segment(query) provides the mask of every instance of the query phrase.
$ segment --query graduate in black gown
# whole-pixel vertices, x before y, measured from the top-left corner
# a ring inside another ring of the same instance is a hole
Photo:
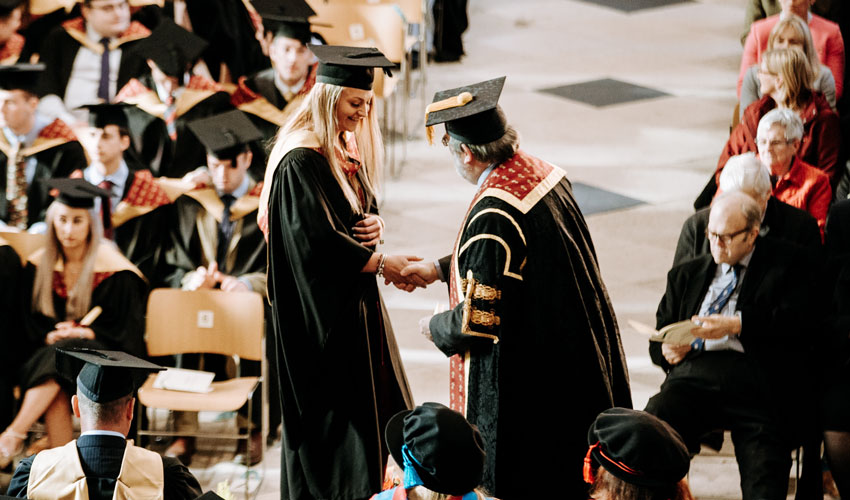
[[[0,316],[3,320],[4,325],[3,332],[0,336],[0,341],[5,347],[0,352],[0,364],[6,367],[13,366],[14,359],[19,355],[21,347],[19,335],[13,335],[20,330],[20,311],[17,306],[22,268],[20,258],[12,246],[0,235],[0,281],[3,285],[0,289]],[[0,428],[7,428],[13,416],[12,411],[13,388],[15,384],[15,376],[11,370],[0,370]]]
[[[85,347],[120,350],[137,355],[145,354],[143,335],[147,286],[139,271],[109,242],[103,242],[101,221],[92,212],[95,197],[107,196],[106,192],[80,179],[53,179],[49,185],[59,190],[59,196],[48,210],[46,221],[48,228],[45,246],[28,257],[20,289],[19,306],[23,314],[23,349],[18,353],[17,374],[23,397],[19,411],[13,421],[0,436],[0,468],[20,452],[26,433],[34,422],[44,415],[50,447],[60,446],[70,441],[73,432],[68,394],[69,388],[57,374],[55,366],[56,348]]]
[[[87,498],[91,500],[118,498],[161,498],[167,500],[190,500],[198,497],[201,491],[198,481],[180,461],[136,446],[126,438],[133,422],[135,399],[133,394],[149,373],[161,370],[159,366],[119,351],[81,350],[68,349],[57,351],[57,370],[62,376],[76,385],[76,393],[71,400],[75,415],[80,418],[81,435],[78,439],[58,448],[43,451],[21,461],[14,473],[7,493],[11,496],[34,499],[73,498]]]
[[[283,415],[283,434],[281,472],[281,499],[364,499],[380,491],[388,453],[380,433],[392,415],[413,405],[389,319],[378,289],[376,274],[407,288],[398,272],[414,257],[386,255],[376,251],[384,227],[375,204],[382,149],[372,90],[373,68],[391,66],[378,50],[310,45],[320,60],[316,83],[300,109],[282,130],[272,151],[260,203],[260,227],[267,227],[269,255],[268,288],[275,328],[273,357],[277,359]]]

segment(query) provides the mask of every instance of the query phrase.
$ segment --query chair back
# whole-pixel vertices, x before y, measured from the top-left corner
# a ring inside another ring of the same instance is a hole
[[[395,5],[385,3],[373,4],[334,1],[327,3],[315,2],[311,5],[317,13],[316,22],[330,26],[314,26],[315,30],[327,40],[329,44],[364,47],[373,46],[377,48],[392,62],[399,63],[405,58],[405,29],[402,16]]]
[[[263,360],[264,308],[262,296],[255,292],[225,292],[218,290],[203,290],[187,291],[176,289],[160,288],[152,291],[148,299],[146,326],[146,340],[149,356],[160,356],[187,353],[211,353],[227,355],[238,355],[241,359]]]

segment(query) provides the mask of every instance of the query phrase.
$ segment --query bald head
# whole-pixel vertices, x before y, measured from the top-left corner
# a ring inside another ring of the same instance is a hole
[[[751,196],[739,191],[725,192],[716,198],[711,207],[707,231],[713,257],[716,263],[736,264],[753,249],[759,232],[761,213],[761,207]]]

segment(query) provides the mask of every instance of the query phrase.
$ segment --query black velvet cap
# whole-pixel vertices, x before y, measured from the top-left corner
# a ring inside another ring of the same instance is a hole
[[[262,18],[265,29],[272,32],[275,37],[280,36],[299,40],[305,45],[310,42],[312,35],[310,27],[309,18],[316,15],[315,11],[303,0],[254,0],[253,5]]]
[[[115,125],[125,129],[129,129],[128,117],[125,111],[133,105],[125,103],[103,103],[101,104],[89,104],[81,106],[79,109],[85,109],[89,110],[88,119],[90,126],[101,129],[108,125]]]
[[[176,24],[170,18],[164,17],[149,36],[137,42],[131,50],[135,55],[143,60],[151,59],[164,74],[173,77],[181,77],[200,56],[209,44],[202,38]]]
[[[485,455],[482,437],[476,427],[468,423],[462,415],[438,403],[426,402],[412,410],[403,411],[393,416],[387,424],[385,431],[386,442],[394,460],[402,467],[404,463],[402,448],[406,444],[409,451],[418,463],[413,462],[413,466],[426,488],[439,493],[454,495],[462,495],[471,491],[479,485],[483,475]]]
[[[499,112],[498,101],[502,91],[506,77],[498,78],[470,85],[437,92],[426,112],[426,128],[445,122],[448,135],[465,144],[482,145],[499,139],[505,134],[507,123]]]
[[[395,64],[388,60],[378,49],[373,47],[367,48],[343,46],[317,45],[307,45],[320,61],[317,70],[317,82],[371,91],[375,67],[382,68],[387,75],[391,76],[390,68],[395,68]]]
[[[190,122],[188,126],[210,154],[218,158],[227,159],[242,151],[246,145],[263,137],[262,133],[257,129],[243,112],[238,110],[232,110],[227,112]]]
[[[78,390],[87,398],[96,403],[107,403],[134,393],[150,373],[165,369],[157,365],[120,351],[112,351],[79,348],[75,349],[57,349],[56,366],[58,372],[70,380],[76,380]]]
[[[107,199],[110,195],[109,192],[94,185],[81,178],[55,178],[46,180],[47,187],[58,190],[57,201],[70,207],[92,209],[94,206],[94,199],[100,197]]]
[[[0,89],[7,90],[22,90],[33,94],[37,94],[37,90],[40,79],[45,69],[45,65],[40,63],[38,64],[19,64],[0,66]]]
[[[588,443],[591,447],[590,454],[607,472],[628,483],[646,487],[662,487],[674,485],[686,475],[689,469],[690,459],[686,446],[677,432],[665,422],[646,412],[622,408],[611,408],[600,413],[590,428],[588,434]]]

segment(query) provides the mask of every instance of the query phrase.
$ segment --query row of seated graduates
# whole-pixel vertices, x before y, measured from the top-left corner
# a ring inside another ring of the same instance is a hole
[[[228,290],[243,289],[264,290],[265,244],[256,226],[257,196],[264,171],[266,148],[288,112],[297,106],[315,82],[315,61],[306,44],[314,39],[307,18],[314,14],[304,2],[255,1],[256,12],[262,15],[261,36],[250,35],[255,43],[260,37],[273,65],[247,77],[239,77],[235,84],[221,85],[195,73],[207,43],[164,18],[152,32],[134,43],[121,57],[143,54],[157,69],[143,66],[138,79],[130,79],[113,99],[114,104],[85,105],[89,123],[73,123],[77,116],[45,117],[43,103],[45,67],[20,64],[0,67],[0,83],[5,99],[20,97],[29,122],[40,124],[43,133],[34,135],[49,147],[24,149],[23,159],[36,165],[17,191],[26,194],[27,210],[16,210],[15,199],[5,199],[0,215],[6,230],[43,231],[44,212],[53,198],[44,181],[54,177],[82,177],[111,191],[110,204],[98,201],[108,234],[124,254],[142,271],[150,287],[184,287],[211,286]],[[178,130],[169,132],[164,116],[154,117],[144,109],[157,95],[156,90],[144,85],[158,69],[175,82],[188,82],[180,96],[187,96],[195,114],[187,113],[177,117]],[[186,140],[172,144],[176,153],[191,157],[168,167],[145,156],[146,150],[162,151],[161,140],[171,132]],[[248,151],[238,151],[224,168],[216,152],[219,145],[233,152],[231,141],[241,137],[249,129]],[[209,271],[200,285],[187,277],[199,268]],[[90,165],[76,134],[90,134],[87,149]],[[216,241],[222,236],[222,220],[229,220],[226,244]],[[124,0],[109,0],[110,10],[128,6]],[[107,186],[102,183],[123,170],[125,177]],[[105,162],[112,164],[117,146],[120,166],[104,168]],[[295,64],[274,64],[295,53]],[[2,164],[6,168],[11,148],[5,148]],[[4,115],[4,132],[15,121]],[[52,36],[59,30],[69,31],[69,23],[53,29]],[[11,414],[0,415],[0,423],[8,423]],[[273,433],[277,426],[272,414],[270,428]],[[5,136],[5,147],[14,141]],[[237,199],[224,200],[229,193]],[[204,129],[210,139],[204,142]]]
[[[766,44],[770,27],[776,25],[784,2],[787,8],[803,6],[810,9],[805,18],[811,28],[813,17],[828,24],[833,42],[837,33],[841,55],[839,72],[834,75],[838,96],[833,107],[834,115],[827,118],[834,130],[828,147],[837,151],[834,174],[830,180],[832,199],[821,240],[817,238],[815,217],[805,212],[804,207],[792,207],[771,196],[766,212],[774,218],[783,217],[783,222],[775,221],[776,227],[784,223],[793,234],[785,235],[796,244],[808,244],[813,254],[820,256],[811,262],[823,262],[823,269],[812,269],[812,279],[818,282],[812,287],[820,292],[811,301],[819,306],[812,311],[818,322],[813,329],[821,331],[820,342],[811,348],[820,370],[816,377],[822,382],[815,392],[823,402],[821,407],[808,408],[826,439],[824,443],[828,462],[840,491],[850,490],[850,425],[845,424],[850,421],[850,338],[847,333],[850,311],[847,307],[850,287],[850,199],[850,169],[847,146],[850,142],[850,99],[840,92],[841,83],[848,81],[848,68],[843,43],[850,35],[850,5],[839,0],[796,0],[785,2],[778,0],[746,0],[745,26],[740,40],[744,48],[738,85],[738,97],[741,98],[741,83],[748,69],[747,64],[759,63]],[[777,105],[760,95],[760,99],[750,104],[755,121],[744,123],[747,107],[736,108],[732,122],[730,139],[720,156],[716,170],[693,204],[697,212],[684,223],[676,252],[674,266],[700,253],[708,252],[708,241],[699,234],[694,242],[694,232],[704,230],[708,220],[708,207],[716,193],[721,172],[729,159],[746,152],[757,153],[757,120]],[[799,484],[797,498],[820,497],[822,486],[830,487],[829,481],[821,482],[819,460],[819,443],[816,450],[805,452],[803,475],[811,475]],[[719,449],[721,435],[705,436],[705,443]],[[823,40],[825,36],[812,33],[811,38]],[[775,230],[771,236],[785,238]],[[751,51],[758,48],[755,60]],[[787,403],[794,405],[793,397]]]

